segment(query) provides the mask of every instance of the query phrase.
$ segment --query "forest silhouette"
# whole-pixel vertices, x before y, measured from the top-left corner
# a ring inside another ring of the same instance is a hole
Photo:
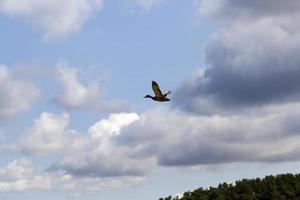
[[[295,175],[291,174],[283,174],[275,176],[267,176],[263,179],[259,178],[253,179],[245,179],[237,181],[231,184],[225,183],[219,184],[219,187],[212,187],[205,189],[201,188],[197,189],[192,192],[185,192],[182,198],[169,196],[165,198],[161,198],[158,200],[300,200],[300,174]]]

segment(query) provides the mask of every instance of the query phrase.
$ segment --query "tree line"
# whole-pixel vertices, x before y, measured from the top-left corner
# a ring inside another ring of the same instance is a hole
[[[201,187],[191,192],[189,191],[184,193],[182,198],[169,196],[164,198],[160,198],[159,200],[300,200],[300,174],[295,175],[291,174],[283,174],[275,176],[267,176],[263,179],[259,178],[253,179],[244,179],[237,181],[233,184],[223,183],[218,185],[218,187],[212,187],[205,189]]]

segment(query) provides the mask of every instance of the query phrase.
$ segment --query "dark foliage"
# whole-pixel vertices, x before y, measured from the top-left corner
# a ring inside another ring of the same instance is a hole
[[[170,196],[166,198],[161,198],[158,200],[300,200],[300,174],[296,175],[288,174],[272,176],[267,176],[263,179],[258,178],[254,179],[245,179],[237,181],[233,184],[229,184],[225,183],[221,184],[217,187],[211,187],[207,189],[199,188],[192,192],[185,192],[181,199],[177,198],[173,198]]]

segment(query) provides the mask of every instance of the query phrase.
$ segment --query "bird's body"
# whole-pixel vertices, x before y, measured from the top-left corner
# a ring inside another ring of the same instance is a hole
[[[147,95],[143,98],[150,98],[154,100],[155,101],[163,102],[168,101],[169,101],[171,100],[165,97],[159,97]]]
[[[154,81],[152,81],[152,89],[154,92],[155,96],[147,95],[143,98],[150,98],[155,101],[163,102],[170,101],[169,97],[168,99],[167,96],[168,95],[172,92],[170,91],[166,92],[168,93],[163,94],[160,89],[158,84]]]

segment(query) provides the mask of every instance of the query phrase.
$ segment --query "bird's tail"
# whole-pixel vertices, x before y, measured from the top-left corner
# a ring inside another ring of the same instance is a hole
[[[169,91],[162,96],[167,97],[167,95],[171,94],[173,92]]]

